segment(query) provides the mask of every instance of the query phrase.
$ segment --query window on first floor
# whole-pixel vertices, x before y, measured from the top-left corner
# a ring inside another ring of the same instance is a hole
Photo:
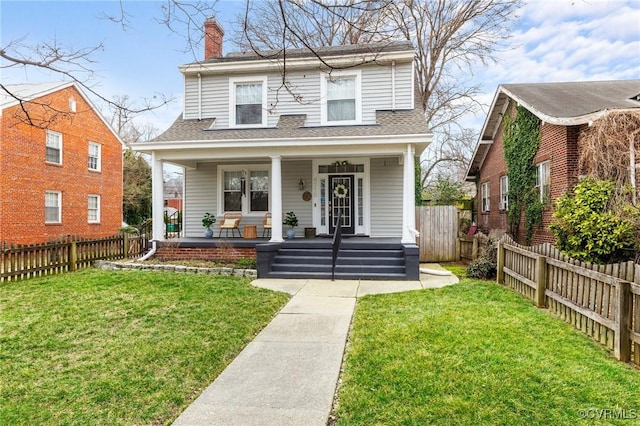
[[[58,164],[62,164],[62,134],[48,130],[46,132],[46,161],[50,163]]]
[[[100,195],[88,195],[88,223],[100,223]]]
[[[490,189],[489,182],[486,182],[482,184],[481,189],[481,200],[482,212],[489,212],[490,210]]]
[[[222,187],[222,212],[241,212],[245,213],[258,212],[265,212],[269,211],[270,180],[268,168],[264,167],[256,167],[249,169],[235,169],[225,168],[221,174],[222,182],[221,189]]]
[[[57,191],[45,191],[45,223],[61,223],[61,211],[62,207],[61,198],[61,192]]]
[[[536,165],[537,169],[536,187],[539,192],[540,200],[544,203],[550,202],[550,161],[544,161]]]
[[[500,176],[500,210],[508,210],[508,176]]]

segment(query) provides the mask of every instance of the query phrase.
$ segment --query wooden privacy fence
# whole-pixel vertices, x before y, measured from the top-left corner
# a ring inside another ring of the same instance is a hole
[[[518,245],[508,237],[504,237],[498,246],[497,282],[509,287],[535,302],[538,307],[547,309],[582,332],[611,349],[617,359],[640,364],[640,266],[632,262],[604,265],[597,265],[581,262],[563,255],[554,247],[549,244],[530,247]]]
[[[416,208],[416,226],[420,234],[419,240],[420,254],[420,261],[423,262],[455,261],[459,259],[457,247],[458,227],[458,210],[456,206],[421,206]]]
[[[111,237],[96,239],[72,239],[58,242],[30,245],[11,245],[0,242],[0,282],[20,280],[38,276],[61,273],[91,266],[95,260],[107,260],[122,259],[130,256],[134,257],[142,255],[146,250],[147,245],[145,236],[122,234]]]
[[[455,260],[460,260],[464,259],[474,261],[478,256],[479,243],[477,237],[470,237],[466,236],[464,237],[458,237],[458,259]]]

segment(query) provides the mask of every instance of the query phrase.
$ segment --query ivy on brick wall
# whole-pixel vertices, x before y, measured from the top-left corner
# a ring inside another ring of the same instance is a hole
[[[542,224],[542,217],[543,205],[539,197],[539,193],[536,187],[536,168],[533,160],[537,152],[540,142],[540,119],[522,106],[517,106],[515,117],[507,113],[503,117],[503,141],[505,161],[507,166],[507,174],[509,181],[509,188],[508,192],[509,204],[507,215],[511,234],[516,238],[518,234],[522,216],[524,213],[525,237],[527,243],[531,243],[534,227]]]

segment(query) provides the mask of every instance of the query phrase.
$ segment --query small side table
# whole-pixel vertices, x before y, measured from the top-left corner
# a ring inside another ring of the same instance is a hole
[[[245,225],[244,228],[243,237],[246,239],[253,239],[257,238],[257,226],[255,225]]]

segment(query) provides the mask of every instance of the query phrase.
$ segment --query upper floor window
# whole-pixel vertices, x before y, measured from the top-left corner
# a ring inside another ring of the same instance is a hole
[[[55,191],[45,191],[45,223],[61,223],[61,210],[62,206],[61,201],[61,192]]]
[[[537,169],[536,187],[539,191],[540,199],[544,204],[550,201],[550,161],[544,161],[536,165]]]
[[[230,121],[231,127],[262,127],[267,125],[266,105],[267,83],[266,78],[248,80],[244,79],[230,79],[230,91],[231,95],[230,104]]]
[[[100,195],[88,195],[88,223],[100,223]]]
[[[489,212],[490,210],[490,189],[489,182],[482,183],[481,190],[482,212]]]
[[[361,122],[361,101],[360,78],[360,71],[352,73],[342,73],[334,72],[330,75],[323,75],[321,80],[322,98],[322,116],[323,124],[356,124]]]
[[[88,169],[94,171],[101,171],[101,145],[93,142],[89,142],[88,159]]]
[[[58,164],[62,164],[62,134],[55,132],[47,130],[46,133],[46,161],[52,163]]]
[[[508,176],[505,175],[500,177],[500,207],[498,207],[502,210],[508,210]]]

